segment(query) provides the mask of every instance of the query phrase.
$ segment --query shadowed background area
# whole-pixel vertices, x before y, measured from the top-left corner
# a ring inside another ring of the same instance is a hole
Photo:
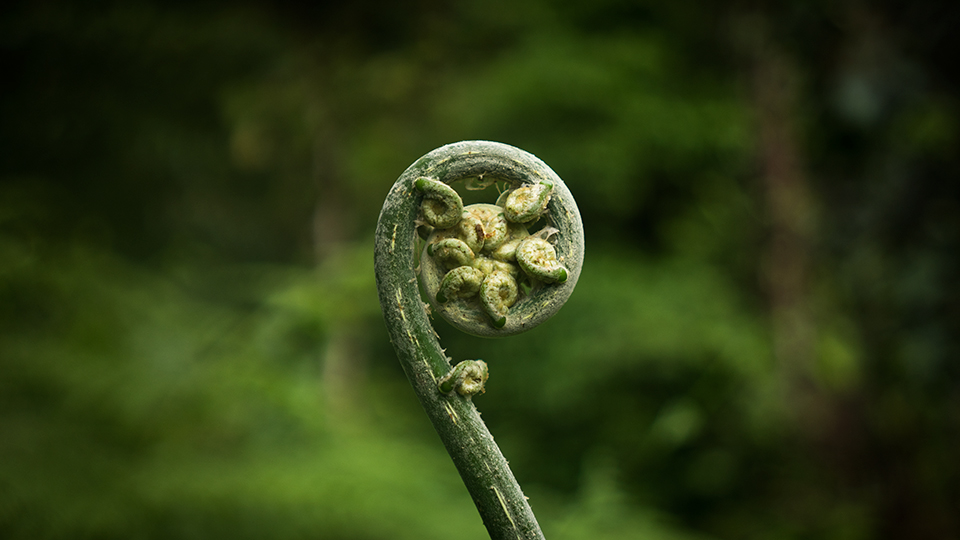
[[[483,358],[492,369],[487,393],[474,399],[525,490],[548,539],[939,539],[960,537],[960,81],[956,77],[960,8],[931,1],[706,2],[493,0],[463,2],[358,0],[338,3],[256,2],[12,2],[1,9],[0,54],[4,76],[0,105],[0,537],[14,539],[165,538],[483,539],[487,532],[401,371],[383,325],[374,284],[371,242],[379,210],[392,182],[417,157],[445,143],[468,139],[499,140],[536,154],[563,178],[579,202],[586,231],[586,260],[578,288],[558,316],[531,332],[504,340],[480,340],[435,323],[451,358]]]

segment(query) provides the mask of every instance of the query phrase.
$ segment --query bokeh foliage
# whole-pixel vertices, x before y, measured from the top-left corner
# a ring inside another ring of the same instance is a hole
[[[5,78],[0,129],[0,536],[7,538],[485,538],[485,530],[405,380],[383,329],[372,273],[372,235],[384,194],[405,166],[436,146],[462,139],[501,140],[537,154],[562,176],[582,206],[588,257],[577,291],[557,317],[530,333],[497,342],[460,335],[438,320],[436,326],[452,358],[484,358],[492,368],[488,391],[476,402],[530,497],[547,538],[949,538],[960,534],[960,368],[958,81],[954,72],[957,8],[932,2],[788,2],[784,3],[467,1],[452,3],[363,0],[335,5],[286,2],[19,2],[4,7],[0,37]],[[786,185],[776,171],[784,160],[792,164]]]

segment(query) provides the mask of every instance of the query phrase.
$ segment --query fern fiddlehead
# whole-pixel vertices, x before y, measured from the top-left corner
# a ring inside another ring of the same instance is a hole
[[[460,330],[483,337],[508,336],[531,329],[555,314],[574,290],[583,261],[583,229],[577,205],[562,180],[540,159],[515,147],[488,141],[467,141],[445,145],[421,157],[403,172],[387,195],[376,229],[375,264],[378,292],[389,335],[406,374],[472,496],[491,539],[544,538],[528,502],[470,398],[482,391],[487,378],[487,366],[483,361],[465,360],[452,368],[431,325],[420,289],[434,310]],[[465,206],[452,185],[462,182],[468,188],[499,182],[507,187],[496,203]],[[427,238],[423,250],[417,246]]]

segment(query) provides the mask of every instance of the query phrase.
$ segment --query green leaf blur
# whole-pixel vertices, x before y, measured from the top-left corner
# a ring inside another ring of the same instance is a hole
[[[423,153],[454,140],[493,139],[531,151],[555,169],[578,199],[587,235],[586,261],[577,290],[558,316],[531,332],[500,341],[472,338],[434,321],[452,359],[483,358],[491,369],[486,393],[475,399],[550,539],[815,538],[948,538],[960,536],[960,289],[960,81],[955,74],[957,6],[935,2],[743,3],[513,0],[409,3],[361,0],[349,3],[245,2],[12,2],[0,20],[4,82],[0,121],[0,537],[14,539],[210,538],[479,539],[487,536],[468,495],[408,385],[384,330],[373,279],[372,238],[382,199],[398,175]]]

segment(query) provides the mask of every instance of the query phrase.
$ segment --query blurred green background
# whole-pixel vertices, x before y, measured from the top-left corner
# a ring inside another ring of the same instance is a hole
[[[548,539],[943,539],[960,537],[960,147],[959,10],[953,3],[892,1],[728,2],[593,0],[270,2],[54,2],[6,2],[0,25],[3,76],[0,127],[0,537],[12,539],[163,538],[483,539],[487,535],[459,478],[403,376],[380,316],[372,268],[373,230],[387,189],[411,162],[434,147],[464,139],[489,139],[516,145],[541,157],[563,177],[581,204],[588,256],[578,289],[557,317],[528,334],[497,341],[461,336],[440,321],[435,324],[452,358],[484,358],[492,368],[487,393],[475,400],[528,495]]]

